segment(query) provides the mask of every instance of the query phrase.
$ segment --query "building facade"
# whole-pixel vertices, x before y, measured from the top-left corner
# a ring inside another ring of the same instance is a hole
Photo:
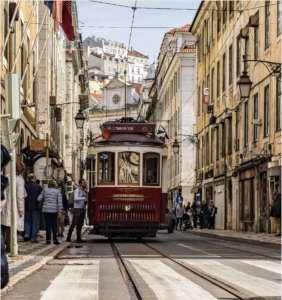
[[[245,230],[259,232],[270,232],[269,213],[270,205],[273,200],[273,190],[281,187],[281,85],[280,68],[278,74],[272,71],[270,65],[266,66],[258,60],[273,62],[281,64],[281,3],[276,1],[202,1],[190,29],[197,39],[197,86],[195,91],[198,100],[197,107],[197,148],[195,182],[193,192],[207,202],[213,199],[218,210],[215,220],[215,227],[222,229]],[[249,97],[241,100],[239,88],[237,83],[244,69],[248,72],[252,85]],[[209,104],[204,104],[204,91],[207,87],[209,91]],[[243,63],[243,54],[250,60]]]
[[[31,150],[30,145],[34,139],[46,139],[47,133],[50,138],[49,164],[54,168],[61,168],[67,171],[62,183],[67,186],[67,180],[77,182],[81,175],[80,171],[81,156],[75,155],[77,151],[77,145],[85,140],[84,132],[76,129],[74,118],[79,108],[80,95],[89,95],[85,85],[87,81],[83,58],[80,53],[81,43],[81,37],[78,30],[76,3],[72,3],[73,26],[76,39],[72,46],[60,28],[58,32],[54,34],[54,22],[51,18],[49,8],[41,1],[19,1],[15,2],[1,1],[0,6],[4,19],[1,23],[1,51],[5,52],[4,57],[1,61],[1,114],[5,114],[5,96],[4,75],[9,72],[20,74],[21,80],[21,94],[22,114],[18,130],[21,136],[17,151],[17,160],[25,163],[27,167],[25,178],[32,172],[41,180],[45,178],[44,170],[46,166],[46,151]],[[17,16],[13,25],[14,30],[9,33],[7,26],[17,4],[19,4]],[[8,36],[8,45],[4,48],[4,40]],[[23,47],[20,46],[23,39]]]
[[[194,181],[194,169],[195,153],[194,138],[196,121],[195,117],[196,109],[196,96],[192,93],[196,85],[196,51],[195,38],[189,31],[190,26],[188,24],[180,28],[170,30],[164,36],[160,51],[158,58],[158,65],[155,80],[151,87],[149,95],[150,100],[150,104],[146,112],[146,119],[152,122],[156,123],[156,129],[160,125],[164,127],[168,134],[169,138],[166,142],[168,146],[168,205],[175,205],[175,200],[179,193],[179,186],[182,186],[182,195],[185,204],[193,199],[191,191]],[[172,144],[176,139],[180,144],[180,149],[178,154],[173,154]]]

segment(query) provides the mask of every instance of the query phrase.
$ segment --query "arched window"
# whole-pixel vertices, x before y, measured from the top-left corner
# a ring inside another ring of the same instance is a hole
[[[114,104],[118,104],[120,101],[120,96],[116,94],[113,96],[113,102]]]

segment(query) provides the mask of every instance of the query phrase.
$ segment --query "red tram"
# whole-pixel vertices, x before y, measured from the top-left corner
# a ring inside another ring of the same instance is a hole
[[[102,235],[110,238],[116,236],[128,236],[140,238],[147,236],[155,237],[159,224],[165,220],[165,211],[167,200],[167,147],[164,142],[155,136],[155,124],[134,121],[132,118],[124,118],[116,122],[107,122],[103,124],[104,127],[110,135],[108,139],[104,139],[102,135],[93,139],[88,148],[88,160],[90,168],[89,183],[89,209],[90,225],[94,226],[91,232],[98,235]]]

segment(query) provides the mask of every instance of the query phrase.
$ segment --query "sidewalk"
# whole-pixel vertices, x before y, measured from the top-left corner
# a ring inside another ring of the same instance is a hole
[[[194,228],[193,231],[198,233],[207,234],[218,236],[229,237],[239,239],[243,239],[256,241],[281,245],[281,237],[275,237],[275,234],[257,233],[240,231],[240,232],[229,230],[216,230],[202,229]]]
[[[21,280],[32,274],[38,270],[49,261],[55,257],[66,247],[72,243],[66,243],[67,229],[64,233],[65,238],[58,237],[58,241],[62,244],[58,245],[51,244],[46,246],[45,231],[39,231],[43,238],[38,238],[39,243],[24,242],[23,238],[19,237],[18,242],[19,254],[19,258],[16,258],[7,256],[8,260],[9,270],[10,279],[8,284],[5,288],[1,290],[1,297],[10,289]],[[72,235],[72,240],[75,240],[76,231],[75,229]],[[88,226],[84,226],[82,232],[83,234],[88,228]]]

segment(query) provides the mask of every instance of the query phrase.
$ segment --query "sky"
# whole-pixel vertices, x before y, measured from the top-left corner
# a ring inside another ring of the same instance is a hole
[[[133,11],[131,8],[125,8],[87,1],[77,1],[79,25],[81,30],[83,39],[89,36],[94,36],[112,40],[124,43],[128,48],[130,33],[130,28],[132,21]],[[162,10],[135,10],[134,26],[165,27],[170,28],[154,29],[156,28],[144,29],[133,29],[130,46],[135,50],[145,55],[149,55],[151,64],[156,59],[157,59],[164,34],[172,28],[180,27],[186,24],[191,24],[196,13],[196,10],[192,11]],[[156,1],[138,0],[136,6],[145,7],[191,8],[196,9],[199,7],[200,1]],[[98,1],[131,6],[134,6],[136,0],[127,0],[123,1],[115,0],[100,0]],[[95,28],[86,26],[112,26],[129,27],[129,28]]]

